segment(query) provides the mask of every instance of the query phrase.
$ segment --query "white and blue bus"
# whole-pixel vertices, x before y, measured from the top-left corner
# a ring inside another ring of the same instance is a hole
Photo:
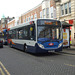
[[[63,44],[62,33],[62,27],[61,22],[57,20],[45,19],[37,19],[26,23],[24,23],[20,25],[18,25],[14,27],[9,29],[8,32],[8,43],[10,47],[14,47],[22,50],[26,52],[37,53],[41,53],[46,52],[53,51],[57,52],[62,51]]]

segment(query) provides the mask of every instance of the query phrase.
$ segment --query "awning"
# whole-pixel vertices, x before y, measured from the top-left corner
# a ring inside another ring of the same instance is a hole
[[[74,26],[64,21],[62,21],[62,27],[65,28],[67,27]]]
[[[6,32],[7,30],[8,29],[4,29],[3,32]]]

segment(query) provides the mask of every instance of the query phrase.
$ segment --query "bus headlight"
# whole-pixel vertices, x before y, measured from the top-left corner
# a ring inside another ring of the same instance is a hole
[[[38,45],[40,48],[44,48],[44,46],[43,45],[38,43]]]
[[[58,48],[62,46],[63,43],[60,43],[58,47]]]

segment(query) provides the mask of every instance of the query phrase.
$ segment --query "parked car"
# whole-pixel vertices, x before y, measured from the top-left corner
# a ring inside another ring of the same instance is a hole
[[[3,42],[4,46],[5,45],[9,44],[7,43],[7,39],[4,39]]]
[[[3,40],[0,39],[0,47],[4,48],[3,47]]]

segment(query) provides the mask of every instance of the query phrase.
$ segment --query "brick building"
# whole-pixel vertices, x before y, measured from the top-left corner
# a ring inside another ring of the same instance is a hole
[[[7,17],[6,17],[3,15],[0,21],[0,32],[1,32],[6,29],[8,28],[8,27],[7,23],[13,19],[14,19],[14,17],[10,18],[9,16]]]
[[[22,23],[29,21],[33,19],[40,18],[50,18],[55,19],[56,17],[56,8],[55,1],[53,0],[43,0],[42,3],[41,3],[32,9],[28,11],[23,14],[21,14],[21,16],[19,18],[19,24]]]
[[[15,25],[15,19],[12,20],[7,23],[8,28],[14,27]]]

